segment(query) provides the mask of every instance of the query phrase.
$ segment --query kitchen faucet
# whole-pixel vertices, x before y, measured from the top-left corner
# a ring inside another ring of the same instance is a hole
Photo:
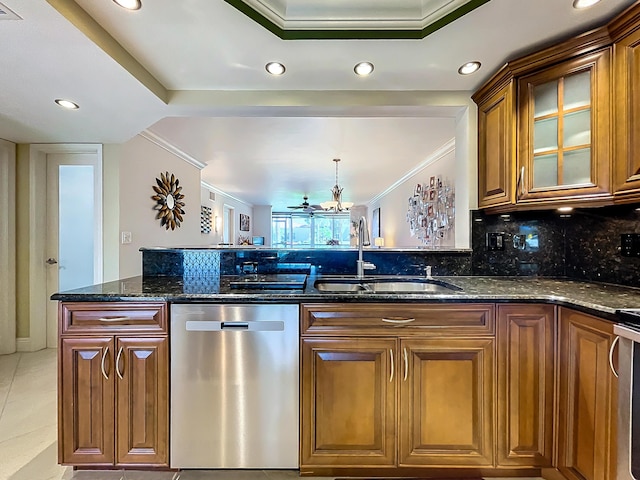
[[[370,246],[370,235],[368,230],[366,218],[363,216],[361,216],[358,223],[358,249],[357,272],[357,279],[363,279],[365,270],[375,269],[376,267],[373,263],[369,262],[365,262],[363,259],[363,246]]]

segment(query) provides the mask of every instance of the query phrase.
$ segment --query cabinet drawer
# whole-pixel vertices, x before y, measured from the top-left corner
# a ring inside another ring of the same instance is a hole
[[[342,335],[350,333],[361,335],[392,335],[396,333],[400,335],[429,332],[439,335],[495,335],[494,305],[490,304],[347,304],[334,303],[336,304],[305,304],[301,306],[302,334]]]
[[[107,302],[101,303],[77,302],[75,303],[59,303],[59,326],[60,334],[79,334],[109,332],[114,333],[126,332],[149,333],[167,333],[167,308],[166,303],[153,303],[143,302],[139,303]]]

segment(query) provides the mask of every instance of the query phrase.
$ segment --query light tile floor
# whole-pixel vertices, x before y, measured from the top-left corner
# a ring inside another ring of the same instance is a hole
[[[291,480],[300,478],[297,471],[277,470],[246,470],[230,471],[220,470],[171,472],[117,471],[77,471],[57,464],[57,352],[54,348],[36,352],[0,355],[0,480],[212,480]]]
[[[0,480],[213,480],[294,480],[300,478],[296,470],[242,470],[230,471],[220,470],[169,472],[116,471],[74,471],[69,467],[63,467],[57,464],[57,397],[57,374],[56,370],[57,352],[54,348],[36,352],[0,355]],[[303,477],[307,480],[316,480],[311,477]]]

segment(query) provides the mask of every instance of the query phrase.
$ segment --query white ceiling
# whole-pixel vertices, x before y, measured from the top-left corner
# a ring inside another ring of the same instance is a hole
[[[334,181],[333,157],[340,157],[340,181],[346,200],[366,203],[454,137],[454,116],[468,101],[469,95],[509,59],[605,21],[635,1],[631,0],[605,0],[588,10],[576,11],[569,0],[493,0],[421,40],[281,40],[222,0],[143,0],[143,9],[128,13],[109,0],[0,0],[22,20],[0,20],[0,137],[18,143],[71,142],[123,143],[145,129],[205,164],[203,180],[252,204],[273,204],[276,208],[302,201],[302,194],[309,194],[311,204],[327,200]],[[362,79],[353,75],[353,66],[363,59],[375,63],[374,75]],[[482,61],[482,70],[465,78],[456,73],[458,66],[470,60]],[[267,75],[263,65],[273,60],[285,63],[288,72],[280,78]],[[52,102],[61,96],[81,104],[79,111],[64,111]],[[76,10],[79,5],[90,17]]]

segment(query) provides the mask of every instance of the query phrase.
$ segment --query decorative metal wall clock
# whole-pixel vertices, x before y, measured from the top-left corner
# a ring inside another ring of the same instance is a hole
[[[174,175],[167,172],[165,174],[161,173],[160,178],[156,178],[157,186],[153,184],[153,189],[156,194],[150,197],[157,202],[154,209],[158,211],[156,218],[160,220],[161,226],[165,226],[165,229],[170,229],[175,230],[176,227],[180,227],[185,212],[183,208],[186,204],[181,200],[185,198],[181,192],[182,188],[179,184],[179,180]]]

